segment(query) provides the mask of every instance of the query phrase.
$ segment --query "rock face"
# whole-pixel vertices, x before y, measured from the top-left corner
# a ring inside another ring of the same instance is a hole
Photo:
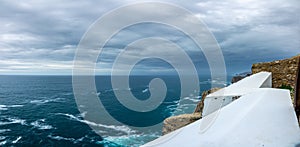
[[[300,57],[300,55],[287,59],[270,62],[258,63],[252,65],[252,70],[253,74],[263,71],[272,72],[272,84],[274,88],[277,88],[282,86],[283,85],[288,85],[295,89],[295,83],[297,74],[298,66],[298,61]]]
[[[287,59],[270,62],[261,63],[253,64],[252,67],[252,73],[254,74],[259,72],[264,71],[272,72],[272,84],[273,88],[281,88],[290,89],[291,91],[291,96],[294,107],[298,118],[299,124],[300,126],[300,90],[300,60],[300,54],[296,56],[288,59]]]
[[[191,114],[184,114],[176,116],[170,117],[164,120],[163,124],[163,128],[162,133],[164,135],[168,133],[178,129],[191,123],[201,118],[201,117],[200,113],[193,113]]]
[[[176,116],[173,116],[168,118],[164,120],[163,125],[162,134],[164,135],[168,133],[178,129],[187,125],[201,118],[202,116],[202,110],[204,106],[204,100],[208,94],[212,93],[220,89],[221,88],[213,88],[213,89],[206,91],[205,90],[202,94],[202,98],[200,102],[198,104],[194,112],[195,113],[189,114],[184,114]]]
[[[249,72],[247,72],[245,73],[239,74],[233,77],[231,81],[231,83],[235,83],[241,80],[246,77],[251,75],[253,73]]]

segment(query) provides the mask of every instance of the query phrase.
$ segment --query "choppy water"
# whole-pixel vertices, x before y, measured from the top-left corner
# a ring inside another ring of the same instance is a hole
[[[96,124],[87,120],[83,120],[77,107],[72,90],[72,76],[0,76],[0,146],[8,146],[15,145],[30,146],[34,145],[45,146],[138,146],[156,138],[161,135],[161,128],[147,132],[139,132],[125,125],[112,125]],[[153,114],[153,117],[165,118],[170,116],[175,108],[179,113],[192,112],[196,104],[200,99],[199,95],[182,98],[190,102],[177,108],[179,99],[178,90],[180,83],[176,82],[177,77],[169,77],[170,82],[168,88],[168,101],[164,102],[163,106],[159,114]],[[136,97],[149,95],[148,84],[149,77],[140,77],[131,82],[131,90]],[[108,99],[113,96],[113,91],[109,85],[104,85],[110,78],[103,76],[96,78],[97,89],[100,96]],[[100,136],[91,129],[88,125],[95,125],[103,129],[104,135]],[[118,107],[115,106],[115,103],[110,103],[111,109],[116,109],[117,113],[123,116],[126,116],[123,111],[118,111]],[[201,84],[201,90],[209,89],[209,81]]]

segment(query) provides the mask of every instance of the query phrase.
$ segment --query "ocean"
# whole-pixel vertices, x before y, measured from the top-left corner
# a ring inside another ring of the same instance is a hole
[[[99,146],[108,147],[121,146],[139,146],[161,136],[161,128],[150,130],[146,132],[137,131],[130,127],[125,125],[120,126],[103,124],[95,124],[84,119],[78,109],[74,97],[72,85],[72,76],[8,76],[2,75],[0,78],[0,146]],[[117,117],[122,121],[128,121],[131,125],[142,126],[152,121],[160,121],[173,115],[193,112],[194,108],[201,98],[199,95],[185,97],[180,99],[180,84],[178,76],[161,76],[168,88],[166,99],[154,113],[148,114],[151,119],[146,121],[143,119],[138,119],[139,115],[132,115],[130,111],[126,111],[120,104],[115,102],[114,94],[113,90],[123,90],[121,89],[112,89],[110,83],[110,76],[96,76],[95,81],[97,88],[97,94],[103,101],[112,114],[110,114]],[[132,76],[130,82],[130,90],[134,96],[140,99],[149,97],[150,93],[148,87],[149,81],[155,77],[152,76]],[[204,90],[210,89],[211,82],[209,76],[204,77],[200,77],[200,93]],[[100,126],[102,133],[99,134],[89,127],[89,125],[95,125]],[[188,101],[183,105],[177,105],[182,100]]]

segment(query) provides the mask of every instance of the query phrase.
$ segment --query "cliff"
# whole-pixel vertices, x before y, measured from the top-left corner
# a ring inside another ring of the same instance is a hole
[[[176,130],[189,124],[201,118],[201,114],[199,113],[193,113],[191,114],[184,114],[176,116],[173,116],[168,118],[164,120],[163,125],[164,126],[162,130],[162,135],[164,135],[171,132]]]

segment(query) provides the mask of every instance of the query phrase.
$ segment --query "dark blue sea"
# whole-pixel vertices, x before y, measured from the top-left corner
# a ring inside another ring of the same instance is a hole
[[[76,102],[74,98],[71,76],[3,76],[0,76],[0,146],[101,146],[105,147],[116,146],[139,146],[160,136],[161,134],[161,128],[150,130],[143,132],[137,131],[125,125],[120,125],[94,124],[83,119],[82,115],[77,108]],[[159,109],[150,116],[155,121],[164,119],[174,114],[175,110],[177,114],[192,112],[201,98],[199,95],[182,98],[189,102],[184,105],[178,105],[180,98],[180,83],[177,76],[164,76],[161,78],[165,81],[168,88],[166,99]],[[130,120],[130,123],[138,123],[138,125],[143,125],[143,123],[149,123],[152,119],[147,121],[139,119],[135,120],[135,116],[126,111],[115,102],[113,90],[109,84],[110,76],[98,76],[95,78],[97,89],[97,95],[105,100],[108,109],[122,120]],[[132,76],[130,83],[130,91],[138,98],[149,97],[150,94],[147,88],[152,76]],[[204,90],[210,89],[210,76],[205,77],[200,77],[200,93]],[[102,136],[89,127],[90,124],[99,126],[103,131]]]

